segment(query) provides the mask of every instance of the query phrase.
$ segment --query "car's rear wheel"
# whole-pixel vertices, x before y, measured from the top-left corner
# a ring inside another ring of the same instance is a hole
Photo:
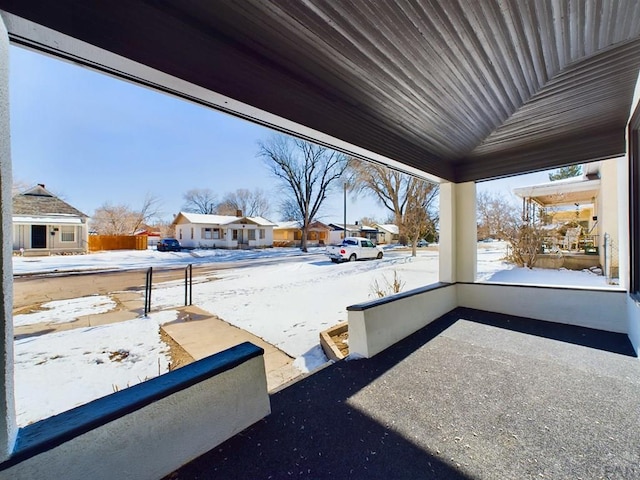
[[[380,259],[384,258],[383,257],[383,253],[382,252],[378,252],[377,257],[375,258]]]
[[[331,257],[331,261],[334,263],[338,263],[338,259],[332,258]]]
[[[349,256],[349,261],[352,262],[356,261],[357,257],[356,258],[356,254],[351,254],[350,258]]]

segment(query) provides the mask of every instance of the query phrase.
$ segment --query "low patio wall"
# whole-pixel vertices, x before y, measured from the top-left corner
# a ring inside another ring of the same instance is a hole
[[[615,290],[601,290],[536,286],[475,283],[457,283],[458,306],[560,323],[573,325],[619,333],[628,333],[627,317],[626,292]]]
[[[385,298],[348,307],[349,348],[350,356],[370,358],[457,307],[463,307],[597,329],[611,332],[628,334],[637,351],[640,344],[640,304],[629,305],[626,291],[544,287],[536,286],[471,283],[436,284]],[[628,310],[633,310],[636,314],[631,321]]]
[[[270,413],[262,349],[250,343],[244,343],[156,378],[20,429],[14,451],[9,459],[0,464],[0,479],[61,479],[70,480],[159,479],[220,444]]]
[[[423,327],[456,307],[456,285],[439,283],[376,300],[348,307],[349,337],[349,348],[350,356],[370,358]]]
[[[637,355],[640,356],[640,298],[633,296],[628,296],[627,301],[628,335]]]

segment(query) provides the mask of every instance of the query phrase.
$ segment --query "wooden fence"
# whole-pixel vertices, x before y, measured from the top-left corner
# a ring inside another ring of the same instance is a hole
[[[89,251],[94,252],[104,250],[147,250],[147,236],[145,235],[130,236],[114,235],[89,235]]]

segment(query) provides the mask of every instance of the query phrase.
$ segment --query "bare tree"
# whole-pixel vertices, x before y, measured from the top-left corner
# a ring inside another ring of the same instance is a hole
[[[264,158],[273,175],[278,178],[290,194],[290,197],[297,205],[302,226],[302,233],[301,250],[307,252],[307,237],[309,225],[317,215],[322,205],[334,184],[344,173],[348,164],[347,157],[341,153],[301,140],[278,134],[271,137],[268,141],[260,143],[259,155]]]
[[[435,235],[436,227],[438,220],[438,216],[432,209],[439,191],[439,188],[433,188],[433,184],[425,181],[417,181],[411,182],[409,191],[407,193],[407,199],[406,206],[403,218],[403,225],[405,233],[411,242],[412,250],[412,256],[416,256],[417,243],[420,236],[431,234]]]
[[[372,226],[381,223],[376,219],[372,217],[364,217],[360,218],[360,224],[363,225]]]
[[[218,205],[216,210],[218,214],[227,215],[236,215],[237,211],[242,211],[242,215],[253,217],[258,216],[267,217],[271,209],[269,200],[263,190],[259,189],[252,191],[245,189],[238,189],[234,192],[227,193],[223,199]]]
[[[216,212],[217,206],[217,196],[211,189],[206,188],[204,189],[192,189],[188,191],[183,195],[183,199],[185,202],[182,209],[187,212],[203,214],[212,214]]]
[[[279,210],[280,214],[281,221],[297,221],[302,223],[302,221],[299,207],[295,199],[287,197],[285,197],[280,204]]]
[[[351,191],[358,193],[365,193],[371,195],[393,214],[393,221],[398,227],[401,240],[413,239],[414,248],[420,232],[432,225],[434,230],[437,223],[437,214],[434,209],[439,190],[438,185],[375,163],[352,159],[350,163],[351,183]],[[415,247],[411,254],[415,256]]]
[[[106,203],[97,209],[91,219],[91,227],[100,234],[105,235],[132,235],[144,224],[150,223],[151,219],[158,215],[159,200],[154,196],[147,194],[140,209],[135,210],[126,205],[113,205]]]
[[[510,201],[507,197],[488,192],[479,192],[477,196],[477,231],[478,239],[494,238],[499,239],[504,239],[504,233],[514,224],[514,219],[518,219],[520,214],[514,202]]]

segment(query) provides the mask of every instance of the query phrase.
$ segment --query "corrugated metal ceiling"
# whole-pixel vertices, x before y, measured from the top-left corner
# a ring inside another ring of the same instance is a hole
[[[61,0],[57,2],[0,0],[0,8],[100,47],[366,149],[449,180],[462,181],[482,179],[620,155],[625,151],[624,132],[640,62],[640,3],[636,0],[562,0],[328,1],[203,1],[122,3]]]

